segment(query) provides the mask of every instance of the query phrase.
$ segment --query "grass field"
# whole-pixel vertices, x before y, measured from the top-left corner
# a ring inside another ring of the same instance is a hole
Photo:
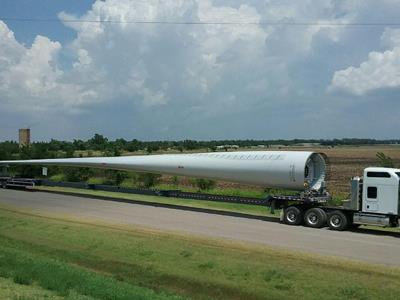
[[[13,279],[8,278],[0,277],[0,295],[1,299],[41,299],[56,300],[67,299],[64,297],[58,296],[55,292],[49,291],[44,289],[37,285],[31,284],[30,285],[24,284],[15,283]],[[88,297],[82,298],[81,296],[81,300],[85,299],[90,300],[88,299],[92,299]],[[79,299],[78,297],[74,299]]]
[[[191,207],[209,209],[234,212],[260,216],[274,216],[279,217],[279,210],[276,210],[274,215],[271,214],[269,208],[261,206],[242,204],[219,202],[199,200],[168,197],[153,196],[132,194],[112,192],[101,191],[85,189],[81,189],[58,187],[38,186],[34,189],[48,191],[70,192],[79,194],[110,197],[128,200],[135,200],[145,202],[158,203]]]
[[[175,299],[179,298],[196,299],[397,299],[400,292],[400,270],[307,254],[301,254],[252,245],[187,236],[129,227],[114,227],[108,224],[76,222],[45,216],[36,216],[28,213],[0,209],[0,299],[36,299],[23,295],[45,295],[49,299]]]

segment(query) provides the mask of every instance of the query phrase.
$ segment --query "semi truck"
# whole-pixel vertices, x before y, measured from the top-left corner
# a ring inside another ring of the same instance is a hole
[[[342,230],[360,225],[399,226],[400,212],[400,169],[373,167],[366,168],[362,177],[355,177],[350,180],[351,196],[340,206],[328,206],[331,196],[327,191],[326,180],[327,170],[326,155],[310,151],[239,151],[235,152],[216,152],[181,154],[144,155],[112,157],[91,157],[56,159],[22,160],[0,161],[0,165],[23,164],[29,165],[86,167],[156,173],[223,180],[272,188],[290,189],[297,192],[290,196],[270,196],[268,201],[272,209],[278,208],[282,209],[281,221],[286,224],[293,225],[299,225],[303,224],[309,227],[318,228],[328,226],[333,230]]]
[[[361,225],[372,225],[390,227],[399,227],[400,211],[400,169],[375,167],[369,167],[364,170],[362,177],[353,177],[350,181],[350,195],[349,199],[343,201],[342,206],[330,206],[326,205],[326,201],[321,201],[320,195],[317,194],[315,198],[310,198],[288,199],[285,197],[271,197],[272,205],[282,208],[281,222],[291,225],[297,225],[304,224],[309,227],[320,228],[328,225],[330,229],[340,231]]]

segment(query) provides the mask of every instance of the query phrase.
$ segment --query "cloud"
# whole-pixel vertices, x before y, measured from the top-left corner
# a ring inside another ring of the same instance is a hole
[[[168,25],[113,23],[65,23],[77,32],[77,38],[71,43],[78,61],[74,64],[75,69],[81,71],[75,77],[89,78],[99,86],[101,82],[108,82],[106,91],[112,91],[111,96],[105,95],[103,99],[131,96],[132,102],[150,106],[186,102],[187,106],[199,107],[203,103],[205,111],[209,109],[208,101],[218,101],[233,94],[237,99],[246,98],[249,106],[251,101],[264,101],[266,96],[282,95],[282,91],[288,92],[293,87],[288,75],[290,64],[303,56],[311,55],[315,38],[322,34],[334,43],[340,39],[342,28],[335,26],[327,26],[322,23],[331,21],[342,22],[349,21],[351,17],[346,8],[338,8],[329,1],[306,1],[311,10],[305,10],[303,5],[283,3],[279,1],[270,1],[262,8],[248,4],[230,5],[207,0],[197,1],[149,1],[109,0],[95,2],[91,10],[79,17],[69,15],[64,12],[59,15],[61,19],[117,21],[142,20],[150,21],[249,22],[255,23],[263,21],[297,21],[301,17],[321,25],[306,26],[301,29],[282,26],[242,25]],[[90,64],[82,62],[83,54],[90,59]],[[264,89],[261,85],[254,82],[264,82]],[[255,89],[261,96],[254,96]]]
[[[25,49],[15,40],[14,33],[9,29],[5,23],[0,20],[0,70],[3,70],[17,63],[20,56],[23,55]]]
[[[396,28],[387,28],[383,33],[381,37],[382,44],[388,47],[396,47],[400,46],[400,29]]]
[[[369,53],[367,60],[362,63],[357,67],[352,66],[334,73],[331,85],[329,90],[343,90],[360,96],[372,91],[379,89],[400,87],[400,29],[387,29],[383,34],[381,39],[384,44],[392,47],[392,49],[381,52],[373,51]]]
[[[333,42],[338,40],[339,30],[323,26],[309,26],[300,34],[284,27],[255,25],[165,25],[124,23],[131,20],[161,21],[248,22],[295,20],[303,13],[318,22],[335,18],[333,5],[329,2],[316,5],[311,11],[306,11],[298,4],[290,5],[275,1],[268,1],[268,9],[261,9],[248,3],[233,6],[217,4],[210,0],[192,1],[148,1],[109,0],[94,2],[91,9],[81,16],[61,12],[59,16],[61,20],[89,21],[94,20],[123,22],[121,23],[66,22],[64,25],[76,31],[76,38],[67,46],[39,35],[29,49],[18,43],[9,29],[2,22],[2,42],[17,51],[3,50],[0,70],[3,81],[1,88],[2,94],[20,110],[30,104],[43,111],[62,108],[67,112],[78,112],[96,103],[116,102],[120,99],[130,99],[132,105],[154,106],[177,105],[191,109],[195,107],[207,113],[212,102],[224,103],[225,99],[238,99],[231,106],[231,111],[239,110],[246,106],[289,91],[292,87],[289,77],[290,62],[301,52],[303,56],[312,49],[313,38],[323,31]],[[70,67],[60,67],[59,55],[66,52],[73,60]],[[215,109],[221,108],[221,113],[227,112],[225,105],[214,105]],[[246,103],[240,102],[244,98],[248,99]]]
[[[60,69],[58,62],[58,56],[62,48],[61,44],[50,40],[46,37],[38,35],[29,49],[16,41],[13,32],[0,20],[0,61],[0,95],[3,108],[12,111],[27,112],[31,113],[44,112],[51,110],[65,110],[67,107],[72,112],[78,107],[80,103],[86,103],[97,96],[94,91],[90,91],[79,85],[64,80],[65,75],[64,71]]]
[[[26,115],[51,115],[63,117],[67,120],[75,117],[98,124],[99,131],[112,129],[116,132],[125,124],[135,120],[133,125],[146,136],[152,132],[154,137],[161,128],[169,128],[159,134],[184,135],[206,134],[206,128],[222,128],[227,131],[254,132],[264,137],[269,119],[285,125],[278,126],[274,132],[310,132],[306,124],[298,120],[321,111],[321,119],[339,109],[342,102],[351,103],[353,99],[379,88],[398,86],[398,51],[400,36],[399,31],[388,29],[383,33],[381,28],[368,29],[361,27],[333,26],[326,23],[362,22],[384,18],[390,22],[396,19],[397,2],[388,0],[378,7],[368,1],[288,0],[246,1],[222,0],[133,1],[129,0],[95,1],[89,10],[74,15],[60,11],[59,20],[77,20],[63,23],[75,32],[74,38],[62,44],[39,34],[29,46],[16,40],[13,33],[4,22],[0,22],[0,103],[7,113],[22,113]],[[217,25],[133,24],[132,20],[147,21],[250,22],[255,24]],[[278,25],[272,26],[257,24],[259,22],[303,22],[311,25],[294,26]],[[347,90],[343,101],[337,101],[336,93],[327,93],[327,86],[332,90]],[[380,42],[383,48],[371,52]],[[368,57],[364,63],[359,57]],[[220,119],[227,123],[222,127]],[[328,107],[326,102],[335,103]],[[95,20],[106,22],[87,22]]]
[[[204,113],[210,109],[210,103],[222,101],[229,84],[236,85],[236,81],[245,86],[253,83],[253,76],[247,72],[259,74],[265,69],[277,68],[265,59],[265,43],[270,30],[257,25],[246,26],[218,25],[169,25],[110,23],[65,23],[77,32],[77,38],[69,45],[77,60],[73,65],[74,78],[80,78],[80,82],[94,89],[104,86],[101,93],[105,102],[129,98],[133,106],[137,105],[150,106],[177,105],[184,109],[201,108]],[[69,15],[64,12],[59,15],[61,19],[117,21],[141,20],[152,21],[196,21],[205,22],[218,20],[226,22],[245,21],[257,22],[261,20],[261,16],[254,7],[243,4],[236,8],[225,6],[216,6],[210,1],[141,1],[137,2],[108,0],[95,2],[91,10],[80,17]],[[221,107],[223,112],[226,108],[215,104],[214,108]],[[255,62],[259,71],[254,72]]]

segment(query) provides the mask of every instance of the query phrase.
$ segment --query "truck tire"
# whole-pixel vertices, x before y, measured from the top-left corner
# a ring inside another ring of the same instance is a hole
[[[306,226],[314,228],[320,228],[324,227],[327,221],[327,216],[324,210],[320,208],[312,208],[307,210],[304,216],[304,222]]]
[[[342,231],[347,229],[349,225],[350,222],[347,216],[341,211],[337,210],[332,212],[331,212],[328,217],[328,225],[331,230]]]
[[[286,224],[291,225],[298,225],[302,224],[303,220],[303,217],[304,213],[302,209],[298,207],[294,206],[290,206],[285,209],[284,212],[283,222]]]

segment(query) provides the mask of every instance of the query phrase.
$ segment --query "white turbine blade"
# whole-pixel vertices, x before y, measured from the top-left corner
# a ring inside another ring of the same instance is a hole
[[[222,152],[187,154],[177,154],[107,157],[25,160],[0,161],[0,164],[52,165],[63,166],[100,168],[165,174],[216,179],[263,186],[273,188],[285,188],[297,190],[304,190],[305,183],[312,189],[316,190],[320,188],[325,179],[325,161],[322,155],[313,152],[299,151],[245,151],[243,152]]]

